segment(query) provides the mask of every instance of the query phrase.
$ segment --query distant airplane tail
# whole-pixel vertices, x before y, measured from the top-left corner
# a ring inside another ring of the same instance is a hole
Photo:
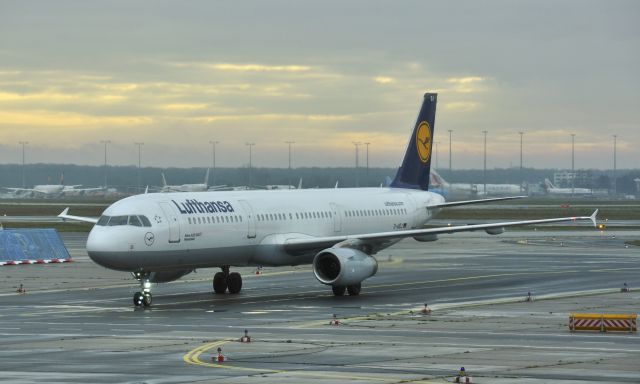
[[[204,185],[208,186],[209,184],[208,185],[209,175],[210,169],[208,168],[205,175],[204,181]]]
[[[161,173],[162,179],[163,187],[167,187],[167,184],[166,179],[164,173]]]
[[[419,115],[405,154],[402,164],[398,170],[394,179],[391,184],[391,187],[400,188],[428,190],[429,186],[430,170],[434,128],[437,97],[437,93],[425,93],[424,100]]]
[[[440,175],[435,170],[431,170],[430,173],[430,185],[437,186],[441,188],[447,188],[449,187],[449,183]]]
[[[545,178],[544,182],[546,191],[547,190],[554,189],[555,187],[552,183],[548,178]]]

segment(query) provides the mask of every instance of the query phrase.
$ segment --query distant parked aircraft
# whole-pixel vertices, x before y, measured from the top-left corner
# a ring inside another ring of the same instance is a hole
[[[486,191],[484,184],[466,183],[449,183],[434,170],[431,170],[430,183],[436,187],[432,190],[442,194],[452,199],[459,198],[464,198],[482,196],[510,196],[522,193],[524,189],[515,184],[486,184]]]
[[[4,189],[10,191],[16,195],[29,195],[39,197],[56,197],[64,195],[81,195],[87,192],[96,191],[100,191],[104,189],[103,187],[83,188],[78,188],[83,186],[81,185],[64,185],[64,174],[61,174],[60,184],[54,184],[36,185],[32,188],[18,188],[4,187]]]
[[[589,195],[593,194],[593,190],[588,188],[563,188],[555,187],[549,179],[545,177],[545,190],[548,194],[577,195]]]

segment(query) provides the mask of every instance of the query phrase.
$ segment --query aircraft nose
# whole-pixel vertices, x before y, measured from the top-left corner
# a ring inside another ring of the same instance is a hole
[[[96,263],[107,268],[118,270],[123,270],[127,271],[131,268],[128,264],[128,254],[125,249],[118,249],[118,243],[117,236],[108,233],[102,228],[93,226],[94,227],[89,234],[86,247],[89,257]]]

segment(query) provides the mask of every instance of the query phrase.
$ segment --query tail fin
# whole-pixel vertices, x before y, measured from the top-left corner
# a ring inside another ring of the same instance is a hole
[[[161,173],[162,177],[163,187],[167,187],[167,184],[164,173]]]
[[[433,138],[437,97],[437,93],[425,93],[424,99],[416,124],[407,148],[403,162],[390,186],[397,188],[402,188],[428,190],[429,186],[430,170]]]
[[[208,168],[206,172],[204,181],[204,185],[207,185],[208,187],[209,173],[210,169]]]
[[[545,189],[550,190],[550,189],[554,189],[555,187],[552,183],[548,178],[545,178]]]

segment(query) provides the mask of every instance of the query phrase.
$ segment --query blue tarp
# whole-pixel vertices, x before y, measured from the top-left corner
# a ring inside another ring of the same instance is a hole
[[[55,229],[47,228],[40,228],[36,229],[8,229],[0,230],[0,262],[7,261],[35,260],[54,259],[69,259],[70,256],[61,238]]]

